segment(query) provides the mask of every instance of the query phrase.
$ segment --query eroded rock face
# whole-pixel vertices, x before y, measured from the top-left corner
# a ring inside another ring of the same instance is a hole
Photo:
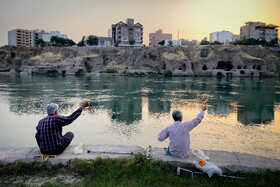
[[[165,47],[127,48],[105,47],[98,48],[90,47],[71,47],[67,48],[55,47],[47,47],[43,48],[31,47],[23,47],[5,46],[0,48],[0,72],[5,72],[29,74],[76,75],[82,75],[87,73],[98,72],[108,69],[114,69],[118,72],[140,71],[151,72],[161,72],[167,69],[171,70],[174,76],[225,76],[229,77],[236,76],[277,76],[276,71],[280,69],[280,50],[276,48],[266,48],[259,46],[212,46],[175,47]]]

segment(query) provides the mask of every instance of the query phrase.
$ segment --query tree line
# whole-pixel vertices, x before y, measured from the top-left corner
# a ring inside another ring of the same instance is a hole
[[[241,40],[237,40],[233,42],[230,42],[230,44],[235,45],[260,45],[264,46],[277,47],[279,46],[278,42],[278,38],[276,38],[268,42],[266,40],[262,40],[253,38],[247,38],[249,39],[244,38]],[[224,44],[218,41],[211,42],[205,41],[203,41],[199,44],[202,45],[221,45]]]
[[[99,40],[98,37],[94,36],[88,36],[86,39],[84,35],[82,39],[82,40],[76,44],[72,39],[61,38],[61,37],[56,36],[52,36],[49,44],[47,43],[42,39],[38,39],[36,42],[36,46],[44,47],[44,46],[48,45],[60,47],[71,46],[75,45],[80,46],[85,46],[86,44],[91,46],[98,45]]]

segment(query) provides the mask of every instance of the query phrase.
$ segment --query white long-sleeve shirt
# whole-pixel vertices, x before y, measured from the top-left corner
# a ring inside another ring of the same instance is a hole
[[[204,116],[204,111],[202,110],[197,116],[196,118],[190,121],[182,123],[180,121],[176,121],[171,125],[162,130],[158,135],[157,139],[160,141],[164,141],[168,136],[170,141],[169,146],[169,151],[173,157],[174,156],[184,158],[188,155],[190,147],[190,138],[189,131],[190,131],[200,123]]]

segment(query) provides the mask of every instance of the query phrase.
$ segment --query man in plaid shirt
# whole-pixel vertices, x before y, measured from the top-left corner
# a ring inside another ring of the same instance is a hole
[[[85,103],[69,116],[66,116],[68,117],[58,115],[58,105],[52,103],[47,106],[47,110],[48,116],[40,120],[36,128],[37,132],[35,136],[36,138],[37,143],[40,149],[42,154],[57,155],[62,153],[70,144],[74,136],[75,135],[71,132],[67,132],[63,137],[62,134],[62,127],[70,124],[77,118],[78,118],[84,109],[89,106],[90,102],[86,101]]]

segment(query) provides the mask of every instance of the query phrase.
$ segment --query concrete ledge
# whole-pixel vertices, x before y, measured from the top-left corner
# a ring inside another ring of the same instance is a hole
[[[257,171],[258,169],[262,169],[280,170],[280,160],[269,158],[258,156],[242,153],[235,152],[217,151],[207,150],[203,150],[206,155],[211,159],[208,161],[214,164],[224,170],[229,169],[227,170],[234,171]],[[152,160],[159,161],[167,162],[178,165],[179,166],[184,164],[185,165],[193,165],[193,160],[200,160],[190,152],[188,156],[189,157],[183,158],[185,159],[174,157],[175,156],[165,155],[163,153],[163,148],[153,148],[151,152],[152,158]]]
[[[203,150],[206,155],[211,159],[208,161],[220,167],[222,170],[239,171],[254,171],[267,169],[276,170],[280,170],[280,160],[247,154],[235,152],[218,151],[208,150]],[[93,160],[99,157],[106,158],[131,158],[135,154],[145,154],[145,150],[141,147],[137,146],[115,145],[83,145],[83,153],[79,154],[73,154],[74,149],[77,145],[71,145],[60,155],[55,158],[49,158],[46,163],[55,164],[62,164],[64,165],[76,159]],[[41,157],[36,157],[40,152],[39,148],[25,147],[23,148],[0,148],[0,162],[6,164],[13,163],[19,161],[28,163],[37,162],[42,162]],[[191,152],[188,157],[183,159],[171,156],[167,156],[163,154],[163,148],[152,148],[151,152],[151,160],[164,162],[172,164],[179,166],[186,165],[192,165],[193,160],[200,160],[196,157],[195,157]],[[92,150],[97,151],[97,153],[93,152],[87,153],[87,150]],[[119,152],[115,155],[114,152]]]
[[[63,153],[55,158],[49,158],[46,162],[53,164],[66,164],[70,161],[75,159],[92,160],[96,159],[97,157],[108,158],[128,158],[133,156],[131,155],[141,153],[139,154],[144,154],[144,149],[138,146],[113,145],[83,145],[83,153],[79,154],[74,154],[73,152],[76,145],[70,145]],[[0,162],[6,164],[13,163],[17,161],[22,161],[27,163],[36,162],[42,162],[41,157],[36,157],[40,152],[39,148],[0,148]],[[134,154],[118,154],[98,153],[87,153],[87,150],[92,150],[110,152],[129,152]]]

